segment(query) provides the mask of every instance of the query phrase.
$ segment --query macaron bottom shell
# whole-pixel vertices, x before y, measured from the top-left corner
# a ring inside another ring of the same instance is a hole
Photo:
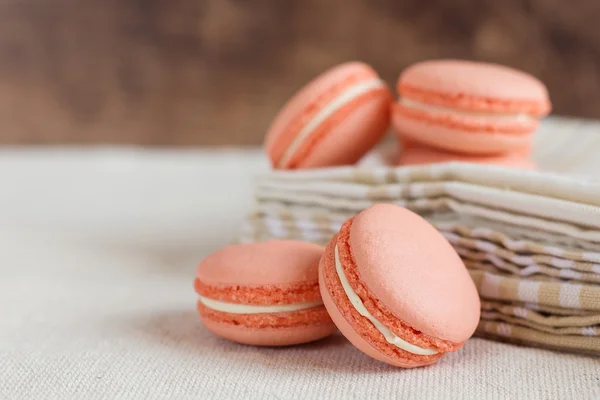
[[[479,155],[495,155],[514,151],[531,146],[532,138],[532,133],[511,133],[476,131],[467,131],[443,125],[431,123],[427,121],[413,119],[393,110],[392,115],[392,123],[399,137],[404,138],[442,150]]]
[[[327,313],[326,309],[322,306],[304,310],[286,313],[262,314],[231,314],[210,310],[199,301],[197,306],[200,317],[205,327],[216,335],[234,342],[251,345],[264,346],[286,346],[306,343],[322,339],[334,333],[336,328]]]
[[[398,367],[411,368],[433,364],[442,357],[446,351],[455,351],[463,345],[430,338],[420,332],[414,330],[398,319],[393,320],[389,319],[379,321],[390,328],[400,338],[412,344],[429,348],[433,345],[439,350],[437,354],[425,355],[412,353],[402,349],[388,342],[381,332],[368,320],[359,313],[351,303],[346,294],[336,271],[335,254],[336,245],[347,240],[351,224],[347,223],[328,245],[322,258],[319,268],[319,277],[321,294],[324,304],[337,327],[346,338],[361,351],[376,359]],[[372,303],[380,306],[375,298]]]
[[[439,150],[424,146],[410,144],[400,149],[397,165],[402,166],[435,164],[451,162],[462,162],[486,165],[494,165],[525,170],[537,170],[537,165],[531,160],[530,156],[525,150],[504,155],[482,156],[467,155],[460,153],[453,153]]]

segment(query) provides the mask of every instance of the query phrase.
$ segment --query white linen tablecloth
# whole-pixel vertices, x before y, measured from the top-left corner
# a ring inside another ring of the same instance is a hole
[[[397,369],[367,358],[339,335],[311,344],[281,349],[257,348],[227,342],[211,335],[197,318],[192,283],[197,263],[210,252],[228,243],[239,233],[240,225],[251,203],[252,177],[266,170],[267,164],[259,150],[224,150],[156,151],[110,148],[91,150],[75,148],[50,150],[4,149],[0,153],[0,398],[13,399],[171,398],[284,399],[313,398],[403,398],[426,399],[482,398],[600,399],[600,358],[516,346],[472,338],[464,348],[431,367],[411,370]]]

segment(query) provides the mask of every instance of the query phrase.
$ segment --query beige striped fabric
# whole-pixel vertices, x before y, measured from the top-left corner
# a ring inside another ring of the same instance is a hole
[[[398,204],[419,213],[435,225],[456,249],[470,272],[482,300],[482,318],[477,330],[478,335],[505,341],[577,352],[600,354],[600,179],[600,124],[574,120],[550,119],[544,122],[536,138],[535,157],[543,172],[520,171],[491,166],[482,166],[460,163],[411,167],[389,167],[381,164],[382,152],[373,153],[358,166],[290,172],[277,171],[260,178],[256,183],[254,208],[246,220],[239,242],[251,242],[277,238],[295,239],[324,244],[336,233],[344,221],[370,205],[383,202]]]

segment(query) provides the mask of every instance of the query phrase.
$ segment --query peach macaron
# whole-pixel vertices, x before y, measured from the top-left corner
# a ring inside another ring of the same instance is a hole
[[[371,357],[395,366],[409,368],[433,364],[446,353],[458,350],[475,331],[480,317],[480,302],[476,288],[460,258],[445,238],[431,225],[415,213],[395,205],[378,204],[364,210],[344,223],[340,231],[329,243],[320,262],[319,277],[324,304],[340,331],[357,348]]]
[[[401,99],[392,107],[392,124],[400,136],[444,150],[473,154],[500,154],[531,146],[532,136],[539,124],[539,119],[550,112],[551,105],[545,85],[530,74],[501,65],[459,60],[432,60],[415,64],[402,72],[396,85]]]
[[[348,62],[332,68],[322,74],[309,83],[287,102],[275,118],[266,135],[265,142],[265,149],[274,169],[295,169],[354,164],[375,145],[388,129],[390,106],[393,100],[391,91],[372,68],[361,62]]]
[[[304,242],[272,240],[267,242],[233,245],[222,249],[210,255],[199,264],[194,284],[195,290],[199,297],[197,307],[201,319],[206,328],[221,337],[240,343],[265,346],[283,346],[311,342],[325,337],[335,332],[336,328],[323,305],[318,286],[318,265],[324,249],[320,246]]]
[[[451,162],[461,162],[485,165],[495,165],[510,168],[525,170],[536,170],[537,166],[532,160],[529,151],[525,150],[503,154],[493,155],[473,155],[458,153],[453,153],[433,148],[428,146],[415,143],[405,143],[401,146],[397,163],[399,166],[420,165],[435,164]]]

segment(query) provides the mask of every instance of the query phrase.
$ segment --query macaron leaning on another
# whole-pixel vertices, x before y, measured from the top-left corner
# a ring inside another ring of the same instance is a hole
[[[475,331],[480,317],[480,302],[476,288],[460,258],[445,238],[429,223],[409,210],[391,204],[379,204],[368,208],[344,223],[340,231],[327,246],[319,267],[319,277],[323,301],[330,315],[342,334],[364,353],[376,359],[396,366],[409,368],[433,364],[446,353],[458,350]]]
[[[375,145],[386,132],[389,126],[389,107],[393,100],[391,91],[372,68],[362,62],[348,62],[332,68],[322,74],[309,83],[287,102],[275,118],[266,135],[265,142],[265,149],[273,167],[277,169],[297,169],[354,164]]]
[[[451,162],[461,162],[485,165],[493,165],[524,170],[536,170],[537,166],[531,159],[530,151],[526,149],[505,154],[493,155],[471,155],[460,153],[454,153],[437,149],[432,147],[412,142],[404,141],[399,147],[398,166],[437,164]]]
[[[273,240],[265,242],[228,246],[210,255],[199,264],[194,284],[195,290],[199,296],[197,307],[200,317],[206,328],[221,337],[240,343],[267,346],[282,346],[309,342],[323,338],[337,330],[323,305],[318,286],[318,265],[324,249],[320,246],[304,242]]]
[[[532,136],[539,124],[539,119],[550,112],[551,106],[547,90],[543,83],[530,74],[501,65],[457,60],[432,60],[415,64],[402,72],[396,85],[401,99],[392,108],[392,123],[399,136],[443,150],[478,155],[502,154],[531,146]]]

